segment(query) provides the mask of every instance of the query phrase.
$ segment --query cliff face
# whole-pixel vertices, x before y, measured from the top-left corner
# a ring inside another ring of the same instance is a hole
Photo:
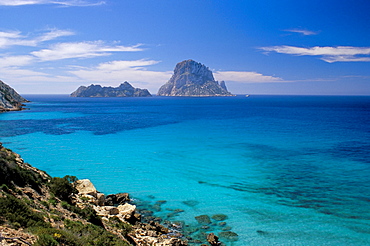
[[[222,81],[220,85],[214,78],[212,73],[209,68],[202,64],[191,60],[186,60],[177,64],[174,70],[174,73],[170,80],[159,89],[157,95],[162,96],[231,96],[231,92],[228,92],[224,81]]]
[[[151,95],[147,89],[143,89],[135,88],[130,84],[127,82],[123,82],[120,86],[116,87],[103,87],[99,85],[91,85],[87,87],[85,86],[80,86],[76,91],[71,94],[71,97],[150,97]]]
[[[22,108],[22,103],[26,102],[28,101],[21,96],[12,88],[11,87],[0,80],[0,112],[7,111],[17,110],[21,110]]]

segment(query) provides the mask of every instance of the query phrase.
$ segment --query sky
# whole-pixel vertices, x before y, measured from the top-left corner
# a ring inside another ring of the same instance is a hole
[[[218,81],[224,80],[230,92],[234,94],[328,95],[370,95],[370,0],[314,0],[306,1],[284,0],[90,0],[0,0],[0,79],[21,94],[69,94],[82,85],[98,84],[115,87],[126,80],[135,87],[148,89],[152,94],[156,94],[160,86],[169,80],[177,63],[185,60],[192,59],[209,67]]]

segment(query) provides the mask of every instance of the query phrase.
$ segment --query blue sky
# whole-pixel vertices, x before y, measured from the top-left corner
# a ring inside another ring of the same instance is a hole
[[[115,0],[0,0],[0,79],[22,94],[69,94],[81,85],[100,84],[106,86],[118,86],[121,82],[128,81],[135,87],[146,88],[153,94],[170,78],[177,63],[187,59],[192,59],[208,66],[213,72],[217,81],[225,80],[230,92],[237,94],[283,94],[314,95],[370,95],[370,1],[366,0],[315,0],[305,1],[281,0],[277,1],[267,0],[137,0],[133,1]]]

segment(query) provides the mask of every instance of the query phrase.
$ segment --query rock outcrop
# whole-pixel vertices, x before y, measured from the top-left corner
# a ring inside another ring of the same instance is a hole
[[[21,96],[12,88],[11,87],[0,80],[0,112],[6,111],[10,111],[21,110],[24,102],[29,102]]]
[[[103,87],[100,85],[92,85],[85,87],[87,86],[80,86],[75,92],[71,93],[70,97],[148,97],[152,96],[147,89],[134,88],[132,85],[127,82],[125,82],[116,87]]]
[[[214,79],[212,71],[209,70],[209,68],[202,64],[191,60],[186,60],[177,64],[174,70],[174,74],[167,83],[160,87],[157,95],[162,96],[233,96],[229,91],[228,93],[224,80],[220,84]]]

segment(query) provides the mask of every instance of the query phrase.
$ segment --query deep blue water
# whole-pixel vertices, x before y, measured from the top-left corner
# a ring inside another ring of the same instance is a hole
[[[206,214],[211,216],[220,213],[228,216],[226,222],[229,229],[239,235],[237,242],[224,241],[229,245],[370,245],[370,97],[334,96],[272,96],[189,98],[155,97],[149,98],[71,98],[65,95],[24,96],[33,102],[27,104],[29,110],[0,114],[0,140],[7,147],[19,153],[28,162],[54,176],[74,175],[78,177],[91,179],[99,190],[105,193],[129,192],[133,196],[148,204],[161,200],[167,200],[157,215],[196,225],[195,216]],[[224,227],[215,225],[206,230],[220,233]],[[184,209],[181,213],[169,215],[175,209]]]

